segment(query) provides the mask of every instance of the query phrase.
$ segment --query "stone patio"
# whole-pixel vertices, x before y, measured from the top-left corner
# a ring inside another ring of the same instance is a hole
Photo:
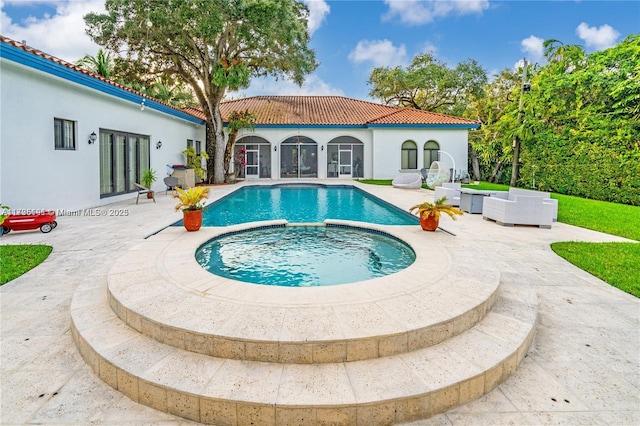
[[[535,339],[528,355],[509,379],[485,396],[444,413],[410,424],[581,424],[640,425],[640,303],[638,299],[615,289],[557,257],[548,246],[553,241],[624,241],[620,238],[557,223],[550,230],[527,227],[504,228],[483,220],[481,216],[466,214],[455,222],[444,216],[440,225],[457,236],[439,232],[438,238],[448,237],[451,247],[490,254],[500,272],[501,282],[508,284],[528,284],[536,290],[538,298],[538,318]],[[12,233],[1,238],[0,244],[42,243],[52,245],[55,249],[45,262],[30,272],[0,288],[1,318],[1,390],[0,423],[5,424],[196,424],[136,403],[98,378],[80,356],[71,336],[70,304],[77,288],[92,288],[104,284],[116,259],[145,241],[145,237],[180,219],[180,214],[172,212],[175,201],[161,192],[156,195],[157,204],[143,199],[137,206],[134,199],[100,208],[105,212],[115,209],[127,212],[127,216],[58,216],[59,226],[49,234],[34,232]],[[433,196],[431,191],[398,189],[390,187],[365,185],[366,190],[404,209]],[[213,187],[211,199],[217,199],[236,189],[237,185]]]

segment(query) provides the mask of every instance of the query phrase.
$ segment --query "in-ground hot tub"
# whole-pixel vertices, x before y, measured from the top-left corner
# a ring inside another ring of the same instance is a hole
[[[363,281],[392,274],[408,267],[415,261],[416,256],[411,247],[397,238],[383,232],[344,225],[294,226],[281,225],[264,227],[225,234],[210,240],[196,250],[196,259],[205,269],[214,274],[239,281],[257,284],[293,287],[328,286]]]

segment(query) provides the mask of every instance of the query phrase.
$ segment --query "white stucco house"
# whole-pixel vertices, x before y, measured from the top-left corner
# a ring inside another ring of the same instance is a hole
[[[204,151],[206,123],[201,111],[192,108],[181,110],[16,41],[0,36],[0,202],[15,209],[77,209],[98,206],[136,196],[134,184],[147,168],[155,169],[159,178],[152,188],[157,191],[166,189],[162,180],[167,174],[167,165],[186,163],[182,152],[188,145]],[[468,131],[479,127],[478,123],[460,118],[334,96],[259,96],[225,102],[220,106],[224,121],[232,111],[251,111],[256,118],[254,130],[241,129],[235,150],[246,149],[246,163],[238,173],[244,179],[351,179],[360,178],[391,179],[402,173],[416,173],[438,159],[455,165],[456,173],[466,170]]]

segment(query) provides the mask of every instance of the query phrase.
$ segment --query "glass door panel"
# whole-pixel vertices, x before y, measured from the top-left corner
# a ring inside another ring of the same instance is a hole
[[[352,152],[349,146],[349,150],[343,150],[341,145],[339,153],[339,177],[351,177],[352,173]]]
[[[129,192],[134,188],[133,183],[139,183],[143,172],[150,167],[149,148],[149,137],[112,131],[100,130],[100,158],[99,162],[100,170],[100,196],[107,196]]]
[[[114,192],[125,192],[127,188],[127,177],[126,144],[126,135],[116,134],[115,139],[115,152],[113,164]]]
[[[245,170],[245,174],[246,178],[259,178],[259,151],[256,149],[248,149],[245,155],[246,161]]]
[[[114,192],[112,175],[113,171],[112,164],[113,166],[113,134],[100,132],[100,196]]]
[[[139,167],[138,154],[138,138],[134,136],[130,136],[128,140],[128,174],[129,188],[134,188],[133,183],[141,183],[140,180],[142,173]]]
[[[271,145],[259,145],[259,154],[260,178],[271,178]]]
[[[281,165],[280,172],[281,178],[285,178],[298,177],[298,149],[297,145],[288,145],[282,144],[280,150]]]

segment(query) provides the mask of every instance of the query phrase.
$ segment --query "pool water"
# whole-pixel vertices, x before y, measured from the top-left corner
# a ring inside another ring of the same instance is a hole
[[[225,226],[256,221],[284,219],[291,223],[305,223],[322,222],[326,219],[338,219],[390,225],[415,225],[419,222],[416,217],[352,186],[335,186],[286,184],[269,186],[248,186],[240,189],[207,207],[203,212],[203,226]]]
[[[296,287],[326,286],[356,282],[391,274],[410,266],[415,260],[415,253],[408,245],[389,235],[358,228],[331,226],[276,226],[232,233],[215,238],[202,245],[196,252],[196,259],[206,270],[214,274],[235,280],[257,284]]]

